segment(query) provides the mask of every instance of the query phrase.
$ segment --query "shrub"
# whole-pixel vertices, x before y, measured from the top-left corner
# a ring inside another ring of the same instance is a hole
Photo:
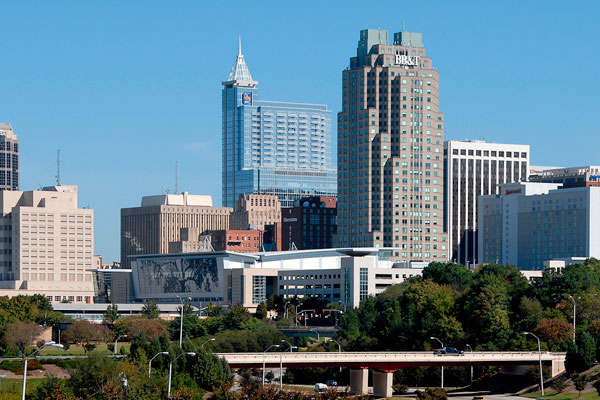
[[[408,391],[408,387],[407,385],[398,383],[399,384],[394,384],[392,387],[394,394],[402,395],[407,393]]]
[[[0,365],[1,368],[7,370],[16,374],[23,374],[24,368],[24,362],[19,360],[10,360],[6,361],[3,361]],[[36,360],[29,360],[28,363],[28,373],[33,370],[44,369],[40,362]]]

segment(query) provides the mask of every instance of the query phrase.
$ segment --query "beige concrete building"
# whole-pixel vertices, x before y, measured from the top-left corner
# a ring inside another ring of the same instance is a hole
[[[206,231],[228,229],[232,208],[224,207],[213,207],[211,196],[191,195],[185,192],[179,195],[173,194],[143,197],[141,207],[121,209],[121,264],[125,269],[130,267],[128,256],[142,254],[164,254],[169,252],[169,243],[174,242],[181,242],[181,228],[195,228],[202,233]]]
[[[265,225],[270,225],[281,222],[281,204],[277,195],[267,194],[241,194],[238,198],[236,205],[236,210],[231,214],[230,229],[237,230],[264,230]]]
[[[450,253],[450,259],[466,266],[473,266],[478,264],[477,256],[478,252],[477,221],[477,198],[482,195],[487,195],[500,193],[498,185],[506,183],[528,181],[530,145],[490,143],[478,140],[460,141],[445,141],[444,148],[444,171],[446,182],[445,192],[446,200],[444,209],[445,215],[445,230],[448,234],[448,238]]]
[[[16,135],[13,130],[12,126],[8,123],[0,123],[0,190],[19,190],[19,142]]]
[[[0,295],[41,294],[53,302],[59,302],[63,300],[74,302],[91,302],[94,294],[91,272],[87,271],[93,267],[94,240],[93,223],[93,210],[77,208],[77,187],[69,185],[47,187],[37,191],[0,191]]]
[[[339,247],[368,247],[391,248],[394,260],[443,261],[448,259],[447,235],[443,230],[444,179],[443,160],[444,117],[439,108],[439,73],[433,66],[432,59],[425,54],[421,33],[400,32],[394,34],[394,43],[389,45],[387,30],[361,30],[356,57],[350,58],[349,67],[342,72],[343,108],[338,117],[338,228],[334,244]]]

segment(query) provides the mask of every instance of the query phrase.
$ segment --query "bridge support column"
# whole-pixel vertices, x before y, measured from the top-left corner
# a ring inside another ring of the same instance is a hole
[[[565,362],[564,358],[562,359],[553,359],[551,365],[551,373],[552,377],[554,377],[563,372],[566,370],[565,366]]]
[[[376,397],[391,397],[393,393],[392,384],[393,386],[393,372],[389,372],[374,370],[373,373],[373,395]]]
[[[368,394],[368,368],[362,368],[358,369],[350,369],[350,390],[352,394]]]

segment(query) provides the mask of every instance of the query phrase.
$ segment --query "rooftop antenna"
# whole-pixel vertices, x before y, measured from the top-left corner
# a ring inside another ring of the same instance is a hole
[[[404,34],[405,30],[405,22],[403,19],[402,26],[402,31]]]
[[[241,39],[241,34],[238,39],[239,39],[239,45],[238,54],[239,56],[242,55]]]
[[[178,187],[178,161],[176,161],[175,168],[175,194],[177,194],[179,192]]]
[[[60,186],[60,166],[61,162],[60,155],[60,149],[57,149],[56,171],[56,177],[55,175],[57,187],[58,186]]]

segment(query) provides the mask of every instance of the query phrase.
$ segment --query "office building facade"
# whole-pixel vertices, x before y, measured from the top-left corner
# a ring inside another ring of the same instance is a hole
[[[230,229],[239,230],[264,230],[266,225],[271,225],[280,222],[281,218],[281,204],[277,195],[267,194],[240,194],[237,201],[235,211],[231,213],[230,222]]]
[[[278,197],[283,207],[293,206],[294,200],[309,195],[336,195],[336,179],[333,141],[331,131],[331,114],[326,105],[267,101],[259,99],[258,82],[253,80],[244,59],[240,47],[238,55],[227,81],[223,82],[222,99],[222,197],[224,207],[234,207],[240,194],[272,194]]]
[[[501,185],[500,194],[479,197],[478,212],[479,262],[494,262],[505,264],[512,264],[524,269],[541,269],[546,261],[574,257],[600,257],[600,187],[579,187],[562,189],[558,183],[537,183],[527,182]]]
[[[233,208],[221,207],[212,207],[212,196],[192,195],[185,192],[181,194],[172,194],[142,197],[141,207],[121,209],[121,264],[125,269],[130,267],[130,256],[140,254],[164,254],[169,252],[170,243],[183,241],[181,233],[183,228],[194,228],[200,234],[213,230],[229,229],[229,218]]]
[[[506,183],[527,181],[530,158],[529,154],[530,150],[529,145],[487,143],[483,141],[472,140],[468,141],[452,141],[444,142],[444,170],[445,182],[444,227],[448,235],[451,260],[466,266],[477,265],[478,244],[477,235],[477,196],[499,193],[498,185]]]
[[[70,301],[79,303],[92,301],[94,293],[92,275],[89,271],[94,265],[94,217],[92,209],[82,209],[77,207],[77,186],[60,185],[27,192],[5,190],[0,192],[1,211],[0,222],[0,296],[8,296],[40,294],[46,297],[52,302]]]
[[[406,32],[394,33],[394,44],[388,44],[388,31],[368,29],[361,31],[356,56],[351,58],[349,67],[342,72],[343,99],[342,110],[338,115],[338,225],[335,243],[339,247],[367,247],[394,248],[392,257],[397,260],[446,261],[449,252],[446,234],[443,230],[444,175],[443,156],[444,120],[439,108],[439,75],[430,57],[426,56],[421,34]]]
[[[0,123],[0,190],[19,190],[19,142],[16,135],[13,130],[11,125],[7,123]]]
[[[301,199],[297,201],[294,207],[282,209],[281,231],[282,229],[282,249],[324,249],[333,247],[333,238],[337,230],[337,216],[336,197],[331,197],[316,196]]]

